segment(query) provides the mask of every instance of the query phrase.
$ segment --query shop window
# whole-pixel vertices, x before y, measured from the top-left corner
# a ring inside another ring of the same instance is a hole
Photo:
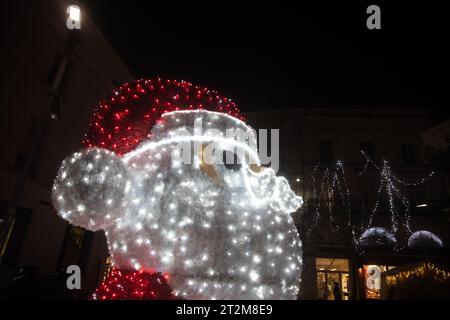
[[[317,296],[319,300],[348,300],[350,296],[350,288],[349,265],[348,259],[320,258],[316,258],[317,288],[318,289]]]
[[[381,277],[382,273],[395,268],[395,266],[377,265],[364,265],[362,270],[362,274],[365,293],[367,299],[381,299]]]

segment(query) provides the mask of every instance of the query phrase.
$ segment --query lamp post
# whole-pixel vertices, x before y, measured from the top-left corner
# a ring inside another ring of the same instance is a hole
[[[75,49],[81,41],[81,12],[79,6],[72,5],[67,8],[68,17],[66,21],[66,26],[68,30],[68,36],[64,53],[57,66],[55,75],[51,81],[47,99],[45,104],[41,111],[35,127],[32,134],[30,143],[26,151],[23,164],[19,170],[13,192],[7,210],[7,216],[1,225],[0,236],[0,264],[4,266],[4,259],[9,239],[14,227],[16,214],[18,208],[35,158],[44,136],[45,131],[48,126],[49,120],[55,120],[59,119],[59,92],[62,81],[66,72],[68,63]]]

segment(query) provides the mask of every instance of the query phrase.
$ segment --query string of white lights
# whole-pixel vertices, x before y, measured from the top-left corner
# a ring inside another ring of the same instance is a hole
[[[373,224],[375,215],[380,209],[380,204],[384,193],[387,199],[392,234],[399,232],[400,225],[405,230],[408,235],[412,234],[410,211],[410,203],[407,197],[401,190],[397,184],[408,187],[415,187],[428,181],[435,174],[432,172],[426,177],[414,182],[406,182],[397,177],[392,171],[388,161],[384,160],[381,167],[374,162],[364,151],[360,151],[366,160],[362,171],[358,173],[358,176],[364,175],[370,166],[379,171],[379,185],[377,191],[374,205],[368,216],[367,223],[363,229],[362,235],[365,230],[374,229]],[[335,171],[332,175],[327,167],[323,172],[319,180],[318,177],[318,165],[314,168],[312,173],[313,195],[313,215],[312,222],[307,231],[307,236],[310,236],[312,230],[316,228],[323,215],[321,204],[323,194],[332,195],[337,190],[347,216],[347,223],[351,230],[352,240],[357,250],[362,250],[360,246],[360,238],[358,235],[356,223],[352,219],[352,207],[349,189],[346,182],[344,165],[341,161],[337,161]],[[336,223],[332,206],[328,205],[329,223],[334,225],[337,230],[340,227]],[[319,186],[317,188],[317,182],[319,182]]]
[[[356,234],[356,225],[352,219],[352,208],[350,192],[346,181],[344,164],[338,160],[337,165],[338,170],[336,171],[336,175],[341,171],[341,179],[337,178],[336,180],[338,185],[338,189],[341,195],[341,199],[343,199],[344,205],[345,211],[346,209],[347,222],[351,232],[352,241],[355,246],[356,250],[360,250],[359,244],[359,240]],[[342,185],[340,184],[342,180]]]
[[[369,166],[370,165],[379,170],[380,168],[366,153],[365,151],[361,150],[361,154],[362,154],[366,161],[361,172],[358,173],[358,176],[360,176],[364,174],[367,170]]]
[[[380,176],[380,183],[377,192],[374,207],[371,212],[365,230],[373,229],[372,227],[375,214],[379,209],[382,196],[382,191],[385,190],[388,202],[388,209],[390,216],[391,226],[391,230],[394,234],[398,232],[402,217],[404,222],[400,225],[404,227],[407,234],[411,235],[412,231],[410,222],[411,218],[410,211],[410,203],[407,197],[396,184],[400,184],[407,187],[415,187],[424,184],[435,174],[432,172],[425,177],[415,182],[406,182],[397,177],[393,172],[387,160],[383,160],[383,164],[380,168],[364,151],[360,151],[366,161],[362,170],[358,175],[360,176],[365,173],[370,165],[379,170]],[[396,205],[397,202],[400,206]]]
[[[337,197],[343,206],[346,219],[346,224],[350,227],[352,241],[357,249],[359,245],[356,233],[356,227],[352,220],[352,208],[350,191],[346,182],[344,165],[341,161],[337,161],[334,172],[331,174],[329,168],[325,168],[322,172],[320,179],[320,186],[317,188],[318,169],[319,165],[316,165],[312,173],[313,195],[313,205],[314,211],[311,225],[307,229],[306,236],[310,236],[311,232],[317,227],[322,217],[322,194],[326,194],[329,198],[327,207],[328,221],[331,227],[337,230],[341,230],[341,227],[336,219],[334,209],[334,204],[329,201],[332,198],[335,203]]]

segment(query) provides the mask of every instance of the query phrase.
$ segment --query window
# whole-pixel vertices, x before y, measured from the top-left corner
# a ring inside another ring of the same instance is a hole
[[[426,191],[424,186],[422,185],[416,185],[418,186],[413,186],[406,189],[408,197],[410,203],[414,205],[419,205],[427,202]]]
[[[349,260],[345,259],[323,258],[316,258],[317,287],[318,291],[318,300],[335,300],[337,299],[348,300],[350,296]]]
[[[105,266],[101,282],[105,281],[110,274],[112,270],[112,261],[111,256],[107,256],[105,260]]]
[[[16,209],[14,217],[11,220],[8,211],[8,206],[6,202],[0,201],[0,234],[2,237],[2,243],[0,243],[0,260],[2,265],[8,268],[15,268],[24,239],[25,241],[26,232],[32,217],[32,211],[26,208],[20,207]]]
[[[327,140],[328,141],[320,141],[319,144],[319,162],[324,163],[329,163],[333,161],[332,149],[332,145],[331,141]]]
[[[408,165],[412,165],[416,163],[415,155],[414,151],[414,147],[412,143],[404,143],[400,146],[402,146],[402,150],[403,160],[404,164]]]
[[[360,150],[364,151],[368,157],[370,157],[373,161],[374,159],[373,145],[372,141],[364,141],[360,142]]]
[[[57,267],[59,270],[73,264],[79,265],[82,269],[86,262],[89,251],[92,233],[85,230],[79,227],[68,225],[67,227],[63,245],[58,262]]]
[[[381,283],[382,279],[381,277],[382,273],[396,267],[394,266],[374,265],[363,265],[362,274],[366,299],[381,299]]]

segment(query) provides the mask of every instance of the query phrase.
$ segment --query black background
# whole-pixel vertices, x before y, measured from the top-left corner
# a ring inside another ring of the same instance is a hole
[[[442,1],[413,2],[409,1],[371,2],[336,1],[248,2],[213,2],[125,1],[98,0],[87,2],[83,5],[137,78],[159,76],[186,80],[215,89],[234,99],[243,111],[289,108],[318,104],[345,105],[394,105],[422,106],[428,108],[435,120],[449,116],[447,94],[449,65],[447,43],[449,38],[446,28],[448,17]],[[372,3],[381,7],[381,30],[370,30],[366,28],[367,8]]]

